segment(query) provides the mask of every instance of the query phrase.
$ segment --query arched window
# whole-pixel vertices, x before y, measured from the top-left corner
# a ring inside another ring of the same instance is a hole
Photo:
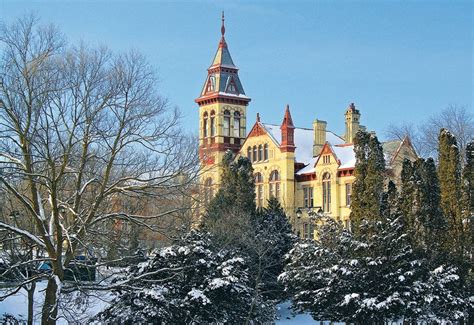
[[[209,204],[210,200],[212,199],[213,195],[212,179],[211,178],[207,178],[205,182],[204,194],[204,198],[205,204]]]
[[[234,112],[234,124],[233,131],[234,135],[233,136],[237,138],[240,138],[240,124],[241,126],[240,119],[241,117],[239,112],[235,111],[237,112]]]
[[[223,121],[223,130],[224,136],[230,136],[230,112],[227,110],[225,110],[223,116],[224,114]]]
[[[251,162],[252,160],[252,148],[249,146],[247,149],[247,157]]]
[[[257,161],[257,146],[253,146],[253,154],[252,161],[255,162]]]
[[[274,197],[278,199],[279,199],[280,195],[280,176],[278,171],[276,170],[275,170],[271,172],[270,177],[269,183],[270,185],[270,197]]]
[[[257,207],[263,207],[264,198],[263,187],[263,178],[261,174],[262,173],[256,173],[254,177],[255,179],[256,200],[256,202]]]
[[[260,145],[258,147],[258,161],[259,161],[263,160],[263,147],[264,146]]]
[[[331,206],[331,192],[330,175],[328,172],[324,173],[322,178],[323,194],[323,211],[326,212],[330,212]]]
[[[206,112],[204,112],[203,117],[203,137],[205,137],[205,139],[208,135],[208,113]]]
[[[268,160],[268,144],[264,144],[264,160]]]
[[[213,111],[211,111],[210,118],[210,131],[211,137],[215,136],[216,132],[215,125],[215,112]]]

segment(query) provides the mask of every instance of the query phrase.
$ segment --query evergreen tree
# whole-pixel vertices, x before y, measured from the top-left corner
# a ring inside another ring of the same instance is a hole
[[[456,138],[447,129],[441,129],[439,137],[439,160],[438,172],[441,198],[440,202],[441,208],[448,222],[449,250],[453,252],[461,258],[464,244],[462,219],[461,212],[461,171],[459,151],[457,145]]]
[[[292,231],[292,227],[286,215],[277,198],[271,197],[268,201],[267,206],[253,218],[253,229],[255,234],[249,242],[249,251],[255,264],[255,272],[256,286],[265,298],[279,301],[283,299],[285,295],[282,286],[277,280],[278,275],[283,272],[285,255],[287,254],[295,242],[296,238]]]
[[[440,191],[440,187],[435,164],[433,158],[429,158],[423,162],[421,173],[422,186],[420,196],[421,205],[420,214],[420,219],[423,226],[424,232],[422,235],[424,247],[428,248],[433,255],[443,254],[443,249],[446,236],[446,220],[440,206],[441,196]]]
[[[253,169],[250,161],[245,157],[239,157],[235,162],[233,153],[229,149],[224,156],[222,164],[222,177],[220,187],[215,196],[210,202],[206,210],[204,223],[217,220],[231,211],[240,211],[240,213],[250,216],[254,214],[256,209],[255,200],[255,187],[253,173]]]
[[[355,171],[356,179],[353,185],[353,189],[351,207],[351,221],[353,225],[352,229],[357,236],[360,232],[360,227],[363,223],[363,219],[367,222],[372,223],[378,220],[380,216],[383,190],[383,185],[385,169],[385,162],[382,148],[376,136],[359,130],[356,136],[354,143],[354,149],[356,157],[356,162]]]
[[[257,323],[270,322],[273,318],[273,309],[266,302],[259,300],[248,317],[254,292],[248,270],[247,260],[233,250],[225,250],[217,246],[210,234],[193,231],[183,236],[176,244],[160,250],[148,261],[129,268],[122,277],[116,279],[115,283],[118,290],[118,296],[108,308],[97,316],[96,320],[106,323],[129,324],[178,324],[243,323],[249,318]]]

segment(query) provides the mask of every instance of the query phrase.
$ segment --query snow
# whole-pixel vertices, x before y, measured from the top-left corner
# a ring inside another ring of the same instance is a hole
[[[59,314],[59,318],[57,322],[58,325],[71,324],[70,315],[74,315],[75,318],[79,317],[84,322],[107,307],[114,297],[112,293],[108,292],[90,292],[86,302],[76,293],[62,295],[62,299],[60,299],[58,308]],[[28,298],[26,290],[22,289],[16,294],[7,298],[0,302],[0,316],[4,314],[10,314],[17,318],[27,319],[28,311]],[[47,280],[37,282],[34,297],[34,324],[39,323],[41,318],[41,310],[47,284]],[[86,303],[79,305],[74,305],[75,301],[82,301]],[[0,295],[6,294],[5,289],[0,289]]]
[[[201,300],[202,304],[205,305],[209,303],[210,303],[210,301],[204,293],[200,290],[193,288],[187,295],[191,297],[190,300]]]
[[[339,169],[348,168],[353,168],[355,167],[356,159],[353,145],[348,145],[350,146],[332,146],[332,148],[338,160],[340,160],[341,165],[340,163]]]

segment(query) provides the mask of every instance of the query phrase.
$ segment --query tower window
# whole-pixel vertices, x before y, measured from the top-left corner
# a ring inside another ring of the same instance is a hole
[[[211,75],[209,78],[206,88],[206,93],[210,92],[214,92],[216,88],[215,86],[216,84],[216,80],[214,75]]]
[[[233,131],[234,133],[234,137],[240,138],[240,113],[236,111],[235,113],[234,111],[234,127]]]
[[[271,172],[270,177],[269,184],[270,182],[270,197],[274,197],[278,199],[279,199],[280,195],[280,179],[279,172],[276,170],[275,170]]]
[[[263,187],[263,178],[261,174],[262,173],[256,173],[254,177],[255,181],[256,197],[256,203],[257,207],[263,207],[264,196]]]
[[[224,136],[230,136],[230,112],[227,110],[224,111],[223,128]]]
[[[208,135],[208,114],[206,111],[203,115],[203,137],[205,137],[205,139]]]
[[[331,193],[330,174],[326,172],[323,176],[323,202],[323,211],[326,212],[330,212],[331,204]]]
[[[264,160],[268,160],[268,144],[264,144]]]
[[[215,112],[213,111],[211,112],[210,121],[210,129],[211,137],[215,136],[216,132],[215,125]]]

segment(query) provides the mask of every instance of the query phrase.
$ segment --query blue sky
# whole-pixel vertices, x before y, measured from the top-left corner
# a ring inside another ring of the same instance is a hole
[[[361,110],[363,124],[382,135],[388,124],[409,121],[417,123],[451,104],[462,105],[473,110],[473,4],[469,1],[264,1],[257,2],[237,1],[16,1],[0,0],[0,19],[7,23],[19,16],[33,12],[38,15],[43,23],[54,23],[64,32],[71,43],[76,43],[80,40],[93,44],[104,44],[117,51],[122,51],[132,48],[144,53],[156,68],[160,79],[159,87],[170,103],[179,107],[183,114],[183,125],[192,132],[197,132],[198,108],[194,101],[200,91],[220,37],[220,14],[223,9],[226,15],[226,39],[235,63],[240,69],[240,77],[247,95],[252,98],[248,111],[248,129],[254,124],[256,112],[260,112],[264,122],[281,123],[285,104],[289,103],[296,126],[310,127],[313,118],[327,120],[329,129],[343,134],[344,120],[343,113],[351,101]]]

